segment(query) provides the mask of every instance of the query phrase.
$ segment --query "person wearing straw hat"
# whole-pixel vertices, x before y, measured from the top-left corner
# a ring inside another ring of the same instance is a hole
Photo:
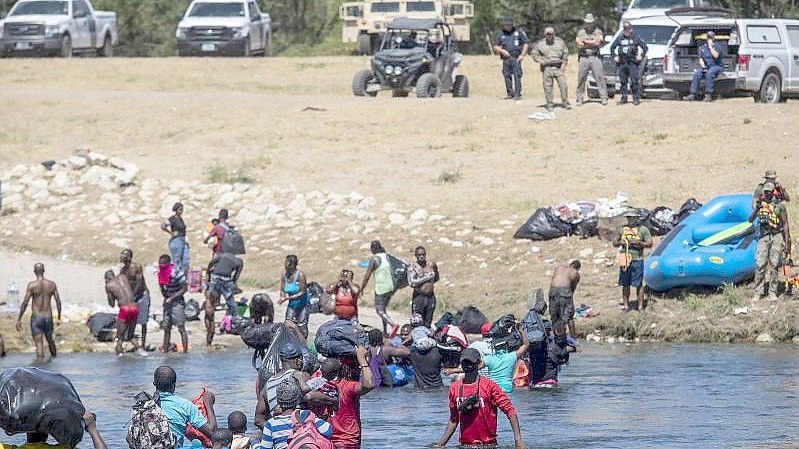
[[[619,284],[622,288],[623,304],[623,312],[629,311],[630,287],[636,288],[638,310],[643,311],[646,307],[643,294],[644,250],[653,246],[651,231],[645,226],[638,223],[639,214],[633,210],[629,210],[625,215],[628,224],[620,228],[612,244],[620,248],[619,257]]]
[[[773,196],[781,201],[790,202],[790,196],[788,192],[782,184],[778,182],[776,169],[768,169],[764,175],[763,182],[758,184],[752,198],[753,209],[755,209],[758,202],[763,198],[763,188],[765,183],[771,181],[775,186]]]
[[[595,19],[593,13],[587,13],[584,19],[584,24],[583,28],[579,30],[576,39],[578,50],[578,81],[576,99],[576,105],[581,106],[586,87],[587,78],[589,73],[593,73],[595,79],[598,87],[602,105],[607,105],[608,99],[607,85],[605,80],[604,71],[599,53],[599,49],[604,43],[603,33],[601,29],[595,25]]]

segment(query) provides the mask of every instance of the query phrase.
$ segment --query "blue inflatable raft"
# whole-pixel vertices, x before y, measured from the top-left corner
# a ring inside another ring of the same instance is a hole
[[[747,221],[752,211],[752,196],[744,194],[719,196],[713,199],[684,220],[665,236],[663,240],[645,261],[644,279],[647,286],[653,291],[662,292],[674,288],[696,286],[719,286],[729,283],[737,283],[752,277],[755,270],[755,258],[757,243],[757,234],[752,230],[730,235],[719,243],[702,246],[698,242],[718,240],[710,237],[719,235]]]

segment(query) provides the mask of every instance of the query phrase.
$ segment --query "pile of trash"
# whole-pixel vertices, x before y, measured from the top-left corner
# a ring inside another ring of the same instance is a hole
[[[702,206],[695,198],[687,199],[677,211],[665,206],[660,206],[652,210],[629,205],[627,195],[619,191],[614,198],[601,198],[594,202],[588,201],[567,202],[536,210],[516,232],[513,238],[540,241],[575,235],[585,238],[599,235],[601,224],[611,225],[614,231],[617,226],[613,226],[617,217],[621,217],[629,211],[634,211],[638,216],[638,223],[649,228],[653,235],[660,236],[667,234],[680,222]]]

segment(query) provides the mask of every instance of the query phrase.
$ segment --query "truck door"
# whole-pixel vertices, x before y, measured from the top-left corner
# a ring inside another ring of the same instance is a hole
[[[254,1],[248,1],[248,9],[250,24],[250,29],[249,34],[250,38],[251,50],[263,48],[263,37],[264,31],[260,13]]]
[[[753,23],[746,25],[745,30],[747,41],[751,44],[752,60],[749,70],[750,76],[756,76],[762,80],[767,70],[774,66],[777,60],[785,71],[782,75],[784,77],[783,82],[783,86],[787,85],[790,76],[788,71],[792,61],[789,55],[788,46],[780,32],[776,23],[772,24],[768,23]]]
[[[90,23],[92,20],[89,9],[84,0],[73,0],[72,5],[73,6],[72,13],[73,23],[74,25],[71,38],[73,48],[78,49],[84,49],[91,46],[91,36]]]
[[[474,7],[472,2],[464,0],[447,0],[444,4],[445,21],[453,26],[453,32],[456,41],[466,41],[470,40],[470,25],[469,21],[474,15]]]
[[[789,90],[794,93],[799,92],[799,25],[786,25],[789,43],[790,61],[790,68],[788,76],[789,76]]]

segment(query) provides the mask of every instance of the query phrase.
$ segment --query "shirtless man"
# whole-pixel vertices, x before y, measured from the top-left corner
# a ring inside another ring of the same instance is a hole
[[[427,260],[426,248],[420,246],[415,249],[416,261],[408,268],[408,284],[413,288],[412,305],[411,315],[419,313],[423,318],[424,326],[430,328],[432,324],[433,317],[436,305],[436,299],[434,289],[434,284],[440,279],[438,268],[435,262]]]
[[[133,338],[134,333],[139,311],[138,305],[133,301],[133,292],[125,276],[116,276],[112,270],[107,270],[104,275],[106,291],[109,305],[114,308],[115,302],[119,307],[119,311],[117,319],[117,325],[116,352],[118,356],[122,356],[122,341],[130,341],[134,346],[137,346]]]
[[[556,326],[568,324],[569,332],[573,338],[577,338],[577,335],[574,320],[575,309],[573,299],[573,295],[580,280],[580,272],[581,264],[579,260],[574,260],[568,266],[564,265],[560,265],[555,268],[551,281],[549,292],[549,306],[552,324]]]
[[[146,284],[141,264],[133,262],[133,252],[129,249],[124,249],[120,254],[120,261],[123,265],[120,269],[120,275],[126,277],[129,284],[133,291],[134,301],[139,306],[139,312],[136,324],[141,325],[141,344],[140,348],[141,355],[147,355],[146,350],[147,324],[149,317],[150,302],[151,302],[149,290]]]
[[[36,357],[41,361],[44,357],[44,340],[47,340],[51,356],[56,358],[57,352],[53,334],[54,325],[52,313],[52,299],[56,301],[57,315],[56,325],[60,325],[61,319],[61,302],[56,284],[52,281],[44,278],[45,266],[41,263],[36,263],[33,270],[37,280],[29,282],[16,324],[16,328],[18,332],[22,329],[22,318],[27,308],[28,304],[32,299],[31,310],[31,330],[36,349]]]

